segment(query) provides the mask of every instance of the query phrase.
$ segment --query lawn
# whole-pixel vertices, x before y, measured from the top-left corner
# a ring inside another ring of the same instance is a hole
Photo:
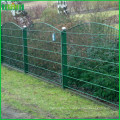
[[[96,14],[98,14],[96,15],[109,17],[116,15],[119,15],[119,10],[114,10],[112,11],[97,12]],[[88,17],[92,16],[90,15],[94,13],[88,13],[86,14],[80,14],[74,15],[74,19],[86,19],[86,20],[90,18]],[[73,17],[72,15],[71,17]]]
[[[2,101],[3,101],[7,104],[19,110],[30,114],[40,119],[52,119],[71,118],[95,118],[118,117],[119,113],[119,111],[115,109],[114,110],[99,103],[99,104],[93,101],[87,99],[83,97],[70,92],[70,91],[66,89],[64,90],[60,87],[49,83],[42,80],[43,79],[38,79],[27,74],[13,70],[2,65],[1,70],[1,91],[2,89],[1,97]]]

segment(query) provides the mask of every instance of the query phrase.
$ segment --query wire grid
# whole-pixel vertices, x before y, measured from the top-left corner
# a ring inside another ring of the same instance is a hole
[[[67,58],[68,64],[66,65],[68,69],[67,79],[67,83],[66,87],[83,93],[106,102],[111,103],[118,106],[119,96],[119,46],[118,48],[119,42],[119,31],[116,29],[106,25],[98,23],[85,23],[87,24],[83,24],[77,25],[67,30],[66,35],[67,33]]]
[[[1,44],[2,44],[1,49],[2,53],[2,57],[4,62],[5,63],[23,70],[24,69],[23,60],[23,42],[22,38],[23,40],[22,35],[23,37],[22,29],[18,26],[16,24],[10,23],[7,23],[3,24],[1,28],[2,30],[2,37],[1,35],[2,39]]]
[[[66,29],[67,43],[63,43],[67,48],[67,54],[62,54],[62,49],[61,31],[54,27],[48,24],[44,23],[37,23],[32,25],[27,28],[27,46],[24,46],[23,39],[23,29],[13,23],[7,23],[2,26],[2,54],[3,62],[10,65],[20,69],[24,70],[24,47],[27,47],[28,66],[28,70],[27,72],[38,77],[42,77],[49,81],[51,81],[60,85],[64,84],[62,76],[64,76],[67,84],[64,85],[65,87],[82,93],[95,98],[118,106],[119,90],[119,59],[119,30],[109,26],[103,24],[97,23],[90,23],[80,24],[73,27],[67,30]],[[62,74],[62,66],[67,66],[67,75]],[[67,55],[67,64],[62,63],[62,57]],[[52,37],[54,33],[55,40],[54,42]]]
[[[35,23],[37,24],[34,24],[27,29],[27,33],[28,51],[28,62],[29,60],[28,67],[28,72],[47,79],[48,80],[54,82],[58,84],[61,84],[61,32],[59,32],[56,28],[52,27],[47,24],[43,23],[39,24],[40,23]],[[52,36],[52,35],[54,34],[55,38],[54,42]]]

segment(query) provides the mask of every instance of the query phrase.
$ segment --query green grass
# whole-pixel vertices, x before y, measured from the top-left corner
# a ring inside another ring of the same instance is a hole
[[[76,95],[70,92],[52,84],[45,82],[39,79],[37,79],[29,75],[13,70],[7,68],[2,66],[1,69],[1,84],[2,88],[1,99],[6,103],[20,110],[31,114],[31,115],[36,117],[40,119],[51,118],[57,119],[64,118],[85,118],[114,117],[118,117],[119,113],[118,110],[113,110],[108,107],[101,105],[103,104],[98,104],[92,101],[78,95]]]
[[[119,15],[119,10],[112,10],[114,11],[109,11],[99,12],[95,13],[98,14],[100,16],[106,15],[106,17],[110,17],[114,15]],[[78,14],[74,16],[75,21],[77,19],[83,19],[88,20],[91,15],[92,14],[94,13],[89,13],[87,14]],[[73,17],[72,15],[71,17]]]

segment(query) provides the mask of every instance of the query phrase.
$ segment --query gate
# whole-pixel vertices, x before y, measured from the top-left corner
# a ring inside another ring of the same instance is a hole
[[[119,75],[118,77],[119,71],[119,30],[114,28],[110,26],[99,23],[86,23],[77,25],[69,29],[60,30],[46,23],[37,23],[33,24],[27,28],[22,28],[13,23],[7,23],[2,26],[2,42],[1,47],[2,54],[1,58],[2,62],[10,65],[19,69],[24,70],[25,73],[29,73],[35,76],[43,78],[46,80],[56,83],[60,85],[64,88],[68,88],[73,90],[88,97],[98,99],[107,103],[112,104],[118,106],[119,90]]]

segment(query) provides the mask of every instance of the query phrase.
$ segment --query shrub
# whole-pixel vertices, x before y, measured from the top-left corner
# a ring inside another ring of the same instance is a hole
[[[42,14],[41,21],[47,23],[48,23],[56,27],[61,30],[62,27],[66,27],[69,28],[74,24],[75,24],[73,20],[68,16],[62,15],[63,14],[58,14],[57,9],[53,8],[46,8],[43,12]]]
[[[37,5],[33,7],[31,7],[27,10],[26,10],[31,18],[34,20],[35,19],[40,19],[43,11],[44,11],[46,7],[41,5]]]
[[[7,22],[16,22],[13,17],[11,13],[12,12],[6,11],[2,11],[1,14],[1,24],[3,24]]]
[[[110,77],[114,76],[118,77],[119,71],[119,64],[118,66],[119,60],[119,55],[118,51],[112,49],[118,49],[118,38],[114,36],[113,38],[112,34],[118,35],[116,31],[101,25],[91,24],[87,24],[89,25],[86,25],[87,30],[86,28],[87,33],[93,34],[97,34],[97,37],[93,36],[88,36],[88,38],[82,35],[76,35],[72,37],[68,34],[68,38],[72,41],[77,44],[89,46],[96,46],[94,47],[87,47],[87,48],[83,46],[78,47],[74,46],[69,50],[69,54],[71,54],[80,57],[76,57],[72,56],[70,58],[68,54],[68,64],[72,67],[68,67],[68,76],[68,86],[81,91],[86,92],[93,95],[101,98],[107,100],[114,102],[118,102],[119,98],[118,96],[118,92],[116,92],[109,89],[114,89],[114,90],[119,91],[119,82],[118,78]],[[77,32],[81,33],[79,29],[82,27],[83,29],[83,34],[85,31],[85,25],[79,25],[79,27],[73,28],[73,31],[71,28],[71,32],[78,30]],[[110,34],[103,37],[99,34]],[[112,48],[110,49],[103,49],[103,47],[106,48]],[[113,63],[117,63],[118,64],[113,64]],[[106,86],[108,89],[105,89]],[[88,42],[87,40],[89,40],[89,44]],[[76,38],[78,37],[79,39]],[[100,87],[103,86],[105,87]]]

